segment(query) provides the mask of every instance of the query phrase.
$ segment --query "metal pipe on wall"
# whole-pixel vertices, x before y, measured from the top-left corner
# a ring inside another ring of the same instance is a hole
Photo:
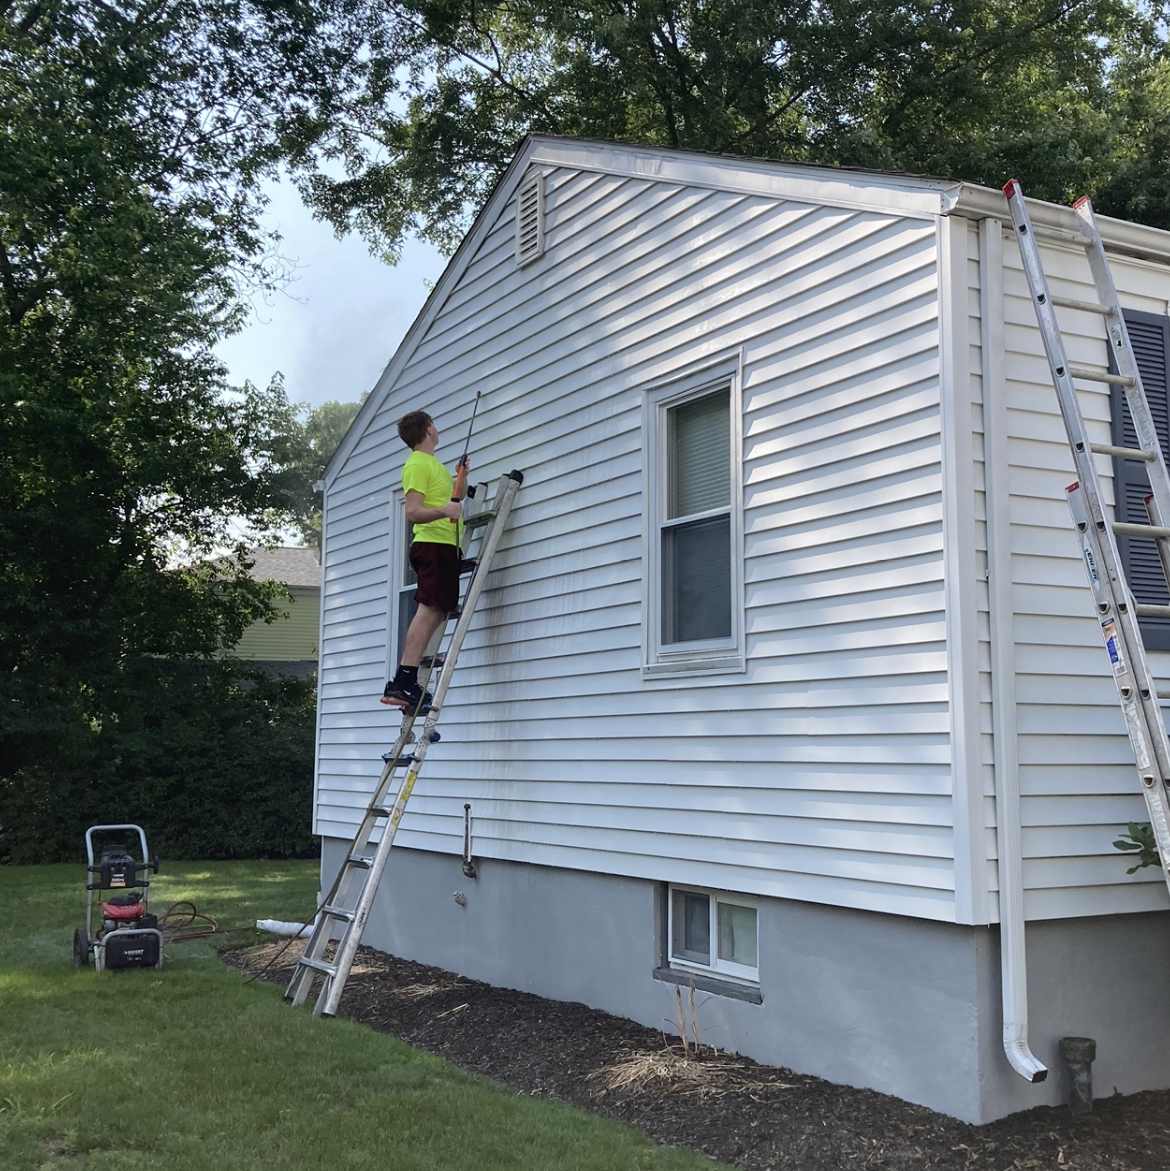
[[[1014,610],[1011,565],[1009,460],[1004,347],[1003,227],[1000,219],[988,218],[979,222],[979,250],[985,482],[987,529],[992,701],[1004,1051],[1016,1073],[1033,1083],[1045,1080],[1048,1071],[1029,1048],[1027,980],[1017,736],[1014,637]]]

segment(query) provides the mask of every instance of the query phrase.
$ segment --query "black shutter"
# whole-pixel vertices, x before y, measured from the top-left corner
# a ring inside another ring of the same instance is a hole
[[[1170,321],[1167,317],[1133,310],[1124,310],[1126,324],[1163,453],[1170,454],[1170,390],[1168,376],[1170,361]],[[1122,537],[1118,541],[1123,568],[1136,602],[1170,605],[1170,594],[1155,543],[1148,539]],[[1147,465],[1140,461],[1114,459],[1117,520],[1130,523],[1150,523],[1144,500],[1150,491]],[[1124,389],[1114,384],[1111,388],[1113,443],[1119,446],[1139,447]],[[1147,650],[1170,650],[1170,619],[1143,619],[1140,624]],[[1110,353],[1110,369],[1117,369]]]

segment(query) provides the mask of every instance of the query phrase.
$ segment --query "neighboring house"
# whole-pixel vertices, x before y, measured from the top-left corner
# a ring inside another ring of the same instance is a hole
[[[256,581],[272,580],[285,585],[292,600],[280,600],[276,605],[288,617],[279,617],[271,623],[255,622],[246,630],[232,652],[234,656],[273,673],[305,677],[317,672],[321,611],[321,567],[315,550],[306,548],[283,547],[273,549],[257,548],[249,551],[248,556],[254,563],[249,575]]]
[[[437,418],[445,461],[455,463],[476,391],[483,391],[472,449],[475,481],[521,468],[525,482],[446,700],[441,741],[429,754],[364,938],[375,946],[477,978],[663,1025],[674,981],[710,992],[699,1019],[709,1043],[840,1082],[871,1087],[977,1122],[1062,1098],[1059,1037],[1095,1037],[1099,1093],[1170,1086],[1167,998],[1156,994],[1170,965],[1170,899],[1156,868],[1132,875],[1111,841],[1145,810],[1064,494],[1074,472],[1002,193],[963,183],[536,136],[521,147],[326,471],[323,622],[315,818],[327,883],[359,821],[399,721],[379,703],[408,589],[396,419],[421,406]],[[1105,219],[1102,227],[1160,419],[1165,422],[1170,233]],[[1071,359],[1101,365],[1107,356],[1102,319],[1076,312],[1066,318]],[[1064,295],[1093,300],[1083,253],[1053,244],[1045,261]],[[1081,395],[1096,442],[1120,443],[1122,420],[1106,388]],[[460,873],[465,804],[470,804],[478,880]],[[1071,225],[1071,211],[1035,203],[1036,222]],[[1028,1047],[1052,1072],[1038,1085]]]

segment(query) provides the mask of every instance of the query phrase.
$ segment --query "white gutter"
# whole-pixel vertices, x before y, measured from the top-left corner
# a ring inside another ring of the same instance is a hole
[[[1161,264],[1170,262],[1170,232],[1145,225],[1096,214],[1096,220],[1103,242],[1110,253],[1131,256]],[[990,218],[1006,222],[1010,221],[1006,198],[1002,192],[979,186],[963,183],[955,185],[943,194],[942,212],[980,220]],[[1072,208],[1034,199],[1027,199],[1028,213],[1037,225],[1079,232],[1079,220]]]
[[[1029,1049],[1026,955],[1019,786],[1014,643],[1014,609],[1011,566],[1009,459],[1004,346],[1003,232],[1000,218],[983,218],[979,224],[981,337],[984,420],[984,458],[987,528],[996,826],[997,832],[1003,1028],[1004,1052],[1015,1071],[1031,1083],[1045,1080],[1048,1070]]]

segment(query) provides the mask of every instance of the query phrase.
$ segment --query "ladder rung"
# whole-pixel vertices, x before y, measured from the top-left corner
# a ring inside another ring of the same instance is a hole
[[[1095,454],[1111,456],[1119,458],[1138,461],[1153,462],[1157,457],[1156,453],[1138,449],[1102,444],[1090,444],[1091,451]]]
[[[1032,232],[1038,238],[1048,239],[1068,243],[1076,244],[1087,248],[1093,242],[1078,231],[1032,223]]]
[[[464,558],[460,560],[459,571],[461,576],[473,572],[477,565],[477,558]]]
[[[349,864],[361,869],[371,869],[373,862],[373,858],[367,856],[357,855],[350,855],[348,859]]]
[[[486,509],[470,516],[464,519],[464,527],[470,529],[481,527],[489,523],[496,515],[496,509]]]
[[[335,965],[326,961],[315,959],[303,956],[299,959],[298,963],[303,966],[322,973],[332,977],[336,975],[337,969]]]
[[[1112,526],[1115,534],[1121,536],[1147,538],[1158,540],[1163,539],[1170,539],[1170,527],[1156,526],[1155,525],[1120,522]]]
[[[371,806],[367,814],[377,817],[389,817],[391,812],[390,807],[380,806]]]
[[[413,762],[414,757],[413,752],[399,756],[398,760],[398,764],[404,765],[408,765]],[[394,755],[391,751],[382,755],[383,762],[389,764],[394,760]]]
[[[349,922],[353,922],[355,915],[355,911],[349,909],[327,905],[321,909],[324,914],[333,918],[340,919]]]
[[[1170,605],[1162,605],[1142,603],[1135,603],[1134,609],[1139,618],[1170,618]]]
[[[1107,317],[1115,315],[1112,307],[1095,302],[1088,302],[1070,298],[1066,298],[1050,294],[1050,300],[1053,305],[1066,308],[1097,314]]]
[[[1083,380],[1094,381],[1131,387],[1136,385],[1136,380],[1132,377],[1113,372],[1105,368],[1068,362],[1068,371],[1071,377]]]

